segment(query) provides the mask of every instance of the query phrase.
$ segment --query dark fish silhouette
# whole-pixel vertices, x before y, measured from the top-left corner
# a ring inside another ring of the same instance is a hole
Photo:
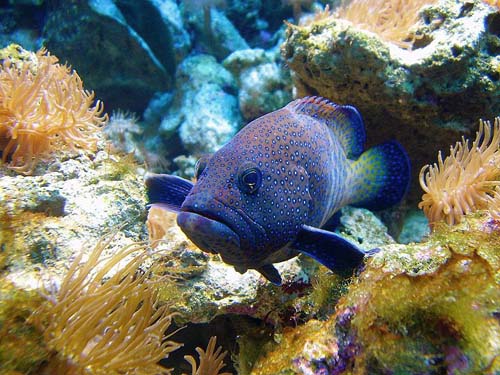
[[[408,156],[397,142],[384,143],[364,152],[365,132],[361,117],[354,107],[337,105],[321,97],[308,97],[291,102],[283,108],[252,121],[227,144],[209,158],[198,161],[195,183],[172,175],[150,175],[146,180],[150,204],[178,212],[177,223],[187,236],[202,250],[220,254],[224,262],[233,265],[239,273],[254,268],[275,284],[281,284],[281,278],[273,263],[283,261],[303,252],[335,271],[351,270],[363,261],[365,252],[334,233],[320,229],[341,207],[349,204],[374,209],[382,209],[400,201],[408,187],[410,172]]]

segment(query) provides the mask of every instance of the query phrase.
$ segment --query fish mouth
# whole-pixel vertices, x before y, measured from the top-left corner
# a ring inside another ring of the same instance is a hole
[[[240,249],[240,239],[238,234],[232,229],[230,225],[221,218],[208,212],[190,210],[182,210],[177,216],[177,223],[181,229],[193,243],[203,250],[215,254],[226,251],[237,253]]]
[[[259,243],[268,239],[263,227],[256,222],[242,210],[229,206],[222,201],[214,197],[203,196],[202,194],[192,195],[186,199],[181,208],[181,212],[177,216],[177,223],[190,240],[202,250],[207,252],[219,254],[225,262],[241,269],[253,268],[255,262],[260,252],[255,250]],[[214,205],[218,207],[214,210]]]

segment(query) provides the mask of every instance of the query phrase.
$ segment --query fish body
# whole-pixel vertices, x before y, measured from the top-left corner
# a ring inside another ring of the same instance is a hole
[[[406,153],[397,142],[388,142],[364,152],[365,132],[361,117],[354,107],[337,105],[321,97],[309,97],[293,101],[283,108],[256,119],[243,128],[232,140],[206,160],[201,160],[196,171],[197,179],[194,184],[175,176],[151,175],[147,180],[150,203],[178,212],[177,223],[189,238],[204,251],[218,254],[239,272],[254,268],[277,285],[282,280],[272,264],[304,252],[334,270],[351,269],[361,262],[365,254],[362,250],[333,233],[320,229],[341,207],[350,204],[375,209],[385,208],[400,201],[408,187],[410,168]]]

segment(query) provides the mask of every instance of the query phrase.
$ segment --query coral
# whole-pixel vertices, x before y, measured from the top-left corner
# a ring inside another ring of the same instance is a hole
[[[338,315],[348,309],[355,312],[350,322],[352,327],[349,331],[351,335],[357,336],[356,343],[359,347],[358,358],[351,358],[355,368],[370,373],[381,373],[390,369],[407,374],[422,373],[421,369],[428,369],[426,373],[496,374],[500,369],[500,323],[495,315],[499,307],[499,291],[498,287],[500,266],[498,251],[500,244],[498,234],[492,235],[484,231],[484,225],[488,220],[486,215],[468,221],[457,227],[451,227],[441,224],[428,242],[407,247],[397,246],[377,256],[369,263],[368,268],[350,289],[349,293],[338,308]]]
[[[232,52],[223,62],[223,66],[235,76],[238,83],[238,97],[239,107],[243,116],[246,121],[250,121],[265,114],[276,110],[286,105],[293,99],[292,94],[291,80],[288,72],[280,68],[280,62],[278,54],[271,53],[262,49],[249,49]]]
[[[179,149],[179,136],[183,147],[193,155],[198,157],[206,153],[213,153],[230,140],[236,133],[242,123],[237,99],[232,89],[236,87],[236,82],[232,74],[216,61],[214,57],[202,54],[188,57],[179,65],[176,75],[176,94],[173,99],[172,105],[165,114],[157,131],[165,145],[160,149],[163,155]]]
[[[232,375],[226,372],[222,373],[219,372],[224,366],[223,360],[227,353],[228,352],[221,352],[223,348],[219,347],[215,351],[216,341],[216,337],[212,336],[209,341],[206,351],[198,347],[196,350],[199,356],[199,360],[200,364],[198,368],[195,358],[191,356],[185,356],[184,358],[191,364],[192,368],[192,375]]]
[[[461,142],[450,148],[450,155],[443,160],[440,151],[437,164],[427,165],[421,169],[419,178],[420,184],[425,192],[419,205],[424,212],[432,227],[437,221],[444,220],[451,225],[458,223],[464,215],[477,210],[486,208],[493,200],[496,186],[500,185],[500,118],[496,117],[493,127],[489,121],[481,121],[475,139],[470,148],[468,140],[463,137]]]
[[[467,216],[462,223],[455,226],[439,223],[426,243],[406,245],[394,244],[382,247],[381,251],[367,261],[365,268],[349,287],[348,291],[337,304],[335,314],[324,322],[312,320],[296,329],[286,329],[278,342],[254,367],[254,374],[397,374],[413,375],[456,374],[498,374],[500,370],[500,323],[498,319],[500,271],[500,258],[498,252],[500,245],[500,226],[492,224],[489,215],[485,212]]]
[[[93,107],[94,93],[84,90],[82,81],[76,72],[71,70],[68,66],[59,64],[56,57],[42,49],[21,63],[16,56],[3,58],[0,68],[0,144],[3,163],[8,162],[11,169],[24,174],[31,174],[38,161],[55,151],[68,149],[73,151],[79,149],[96,151],[97,133],[107,120],[107,115],[102,115],[103,109],[102,103],[98,101]],[[26,54],[21,48],[10,46],[10,50],[20,49],[18,55]]]
[[[266,356],[261,356],[253,367],[251,375],[266,375],[270,374],[279,375],[304,374],[336,374],[333,372],[315,372],[309,372],[297,362],[294,365],[294,359],[299,353],[311,359],[318,356],[322,357],[330,355],[333,351],[335,345],[330,345],[330,343],[322,340],[325,339],[325,323],[317,320],[311,320],[303,325],[294,328],[288,327],[279,335],[277,335],[277,342],[272,345],[267,345],[268,352]],[[322,343],[316,345],[315,342],[322,341]],[[332,335],[331,343],[335,342]]]
[[[396,138],[407,151],[414,166],[422,166],[435,159],[439,149],[448,149],[451,139],[459,139],[462,134],[475,132],[478,118],[492,119],[500,114],[500,89],[498,53],[498,11],[478,0],[464,2],[453,0],[440,0],[434,4],[423,7],[420,13],[421,20],[413,29],[417,37],[411,50],[404,50],[382,39],[378,34],[366,31],[343,19],[332,17],[304,27],[300,26],[288,27],[286,41],[280,46],[285,63],[289,67],[298,96],[320,95],[338,103],[353,105],[363,114],[369,145]],[[418,169],[414,169],[409,198],[410,204],[418,203],[421,194],[418,184]],[[365,15],[366,22],[376,16]]]
[[[419,18],[418,15],[419,11],[423,6],[434,3],[437,0],[374,0],[348,0],[342,2],[341,6],[335,10],[334,17],[341,18],[349,21],[363,29],[374,32],[384,39],[392,42],[403,48],[410,48],[413,44],[407,41],[414,39],[416,35],[411,35],[410,31],[411,27],[417,23]]]
[[[78,255],[68,270],[57,292],[48,296],[48,301],[33,318],[44,330],[44,336],[48,347],[57,353],[49,362],[49,372],[59,374],[121,374],[125,373],[144,374],[170,373],[170,370],[161,367],[156,363],[181,345],[164,338],[164,333],[171,323],[171,316],[166,305],[158,307],[156,283],[149,279],[151,273],[141,271],[140,267],[148,257],[144,245],[136,244],[126,246],[107,259],[101,259],[101,253],[111,243],[111,238],[100,242],[89,255],[84,264],[82,260],[83,254]],[[113,275],[114,267],[124,263]],[[127,258],[133,255],[132,259],[126,262]]]
[[[146,239],[146,235],[143,222],[146,216],[145,206],[146,202],[144,183],[137,170],[138,166],[131,158],[110,154],[103,150],[104,142],[99,142],[100,149],[93,159],[82,155],[75,158],[65,158],[49,164],[41,176],[22,176],[8,171],[6,165],[0,165],[0,185],[0,246],[0,267],[9,273],[15,274],[14,278],[18,286],[32,287],[33,281],[40,274],[61,278],[64,270],[58,263],[70,264],[76,250],[80,249],[84,243],[95,243],[105,231],[114,230],[124,222],[128,223],[125,230],[117,235],[110,249],[105,250],[110,253],[134,240]]]

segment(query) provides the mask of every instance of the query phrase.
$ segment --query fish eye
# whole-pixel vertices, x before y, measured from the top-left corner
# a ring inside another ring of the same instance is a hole
[[[208,158],[204,156],[201,156],[197,161],[194,168],[194,175],[196,179],[197,181],[206,167],[208,163]]]
[[[260,170],[256,167],[252,167],[244,169],[239,175],[238,180],[240,189],[244,192],[250,194],[257,192],[260,187],[262,183],[262,174]]]

